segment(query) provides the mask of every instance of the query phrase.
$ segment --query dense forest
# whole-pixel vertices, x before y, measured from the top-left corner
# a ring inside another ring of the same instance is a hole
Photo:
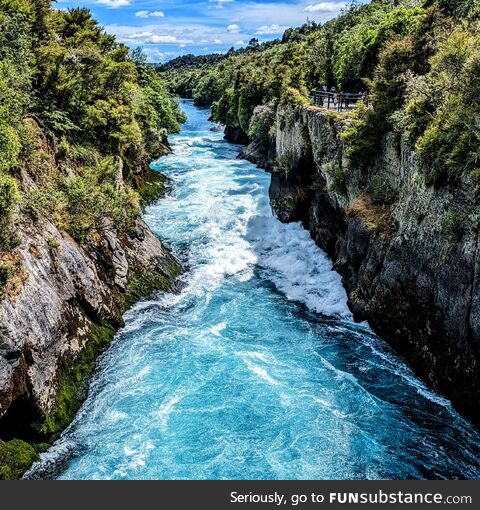
[[[182,97],[189,98],[193,96],[193,92],[199,85],[200,81],[208,75],[212,69],[222,62],[232,57],[247,54],[258,53],[275,46],[282,41],[276,39],[271,41],[261,42],[256,38],[252,38],[246,47],[235,49],[233,46],[227,53],[221,54],[216,53],[203,55],[197,55],[189,54],[178,57],[155,67],[167,83],[171,92]],[[214,99],[218,95],[218,91],[214,90],[213,96],[208,97],[197,94],[196,99],[196,105],[209,106]]]
[[[183,118],[177,104],[170,96],[162,80],[147,63],[140,51],[131,51],[103,31],[87,9],[52,10],[49,0],[0,0],[0,299],[22,264],[10,254],[18,242],[17,229],[21,223],[29,223],[45,215],[80,242],[84,242],[106,223],[112,223],[121,230],[138,213],[141,205],[139,176],[147,163],[166,150],[166,133],[178,131]],[[56,161],[52,161],[47,145],[54,150]],[[28,171],[28,180],[23,174],[23,169]]]
[[[338,17],[320,26],[313,23],[286,32],[282,40],[266,46],[251,43],[253,51],[234,52],[219,63],[206,68],[182,70],[166,77],[172,90],[180,94],[190,93],[198,105],[212,105],[214,120],[239,128],[251,139],[268,138],[275,128],[274,123],[275,111],[278,104],[309,105],[308,93],[322,86],[335,87],[337,91],[354,92],[368,90],[374,109],[368,109],[360,106],[351,117],[349,126],[343,134],[352,161],[364,166],[370,161],[383,134],[392,131],[402,133],[415,147],[420,160],[424,162],[428,180],[437,186],[453,184],[460,175],[469,174],[474,194],[480,189],[480,135],[478,120],[480,112],[480,2],[476,0],[375,0],[365,5],[353,3]],[[460,211],[452,220],[457,224],[462,220]]]

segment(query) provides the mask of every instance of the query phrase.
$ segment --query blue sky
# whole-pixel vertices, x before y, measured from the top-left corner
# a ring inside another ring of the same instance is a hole
[[[232,46],[237,48],[246,44],[253,36],[263,41],[280,37],[286,28],[300,25],[308,19],[323,22],[337,15],[345,5],[345,0],[295,0],[291,1],[281,0],[56,0],[55,8],[65,8],[83,6],[88,7],[107,31],[116,35],[120,41],[132,47],[142,46],[150,61],[155,62],[163,62],[182,54],[191,53],[197,54],[227,51]]]

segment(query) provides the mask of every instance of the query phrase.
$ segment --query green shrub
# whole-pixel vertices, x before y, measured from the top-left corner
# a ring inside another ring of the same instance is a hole
[[[247,132],[249,128],[250,120],[253,114],[255,107],[263,102],[263,91],[261,86],[254,82],[249,82],[244,85],[240,91],[238,98],[237,118],[240,126],[243,131]]]
[[[465,212],[454,206],[455,207],[450,207],[444,215],[441,222],[442,230],[447,234],[455,239],[455,240],[460,241],[464,235],[469,226],[468,223],[468,216]]]
[[[406,83],[405,73],[415,68],[415,54],[412,40],[409,36],[403,39],[391,41],[382,50],[379,57],[379,63],[375,70],[374,77],[372,84],[372,91],[373,99],[377,116],[387,120],[390,115],[404,105],[406,88]]]
[[[51,217],[59,227],[65,230],[80,243],[84,243],[93,231],[113,226],[121,230],[126,229],[140,212],[140,196],[129,185],[116,183],[118,169],[114,159],[108,157],[100,159],[93,167],[79,167],[76,173],[68,177],[59,179],[55,184],[30,191],[25,198],[24,210],[35,218],[45,215]]]
[[[139,203],[138,196],[131,189],[117,190],[111,183],[104,183],[99,185],[98,181],[92,181],[83,176],[75,176],[65,180],[62,199],[65,201],[60,205],[64,208],[61,213],[65,228],[75,239],[81,243],[85,242],[92,230],[100,230],[110,224],[120,229],[126,228],[139,212]]]
[[[8,216],[11,212],[15,206],[15,205],[19,203],[21,197],[19,189],[17,180],[10,176],[0,174],[0,218],[4,218]]]
[[[338,165],[332,164],[326,167],[325,170],[327,170],[331,178],[330,190],[334,192],[338,193],[342,195],[345,195],[347,191],[347,178],[345,170]]]
[[[363,104],[359,104],[350,116],[348,125],[341,134],[341,138],[345,142],[347,155],[351,163],[354,167],[363,168],[369,165],[374,160],[381,142],[382,128],[378,118],[374,110],[367,109]]]
[[[260,105],[255,108],[249,125],[248,135],[251,139],[266,140],[270,137],[270,133],[275,121],[275,109],[273,104],[266,105]]]
[[[272,172],[275,173],[288,173],[290,170],[290,164],[291,166],[290,159],[286,156],[277,156],[274,161],[272,165]]]
[[[18,271],[23,267],[22,259],[18,258],[12,261],[4,262],[0,260],[0,301],[5,298],[5,288],[7,284],[17,271]]]
[[[193,92],[193,98],[196,105],[201,106],[209,106],[220,97],[222,90],[222,86],[220,76],[214,71],[201,78]]]
[[[306,96],[301,93],[297,88],[291,87],[287,87],[284,91],[281,96],[280,101],[283,104],[294,106],[305,106],[308,104],[308,100]]]
[[[7,171],[18,164],[18,156],[21,148],[19,138],[14,128],[10,125],[6,125],[2,118],[0,121],[0,171]]]
[[[21,478],[24,473],[28,470],[35,461],[39,460],[39,456],[33,447],[29,444],[23,441],[14,438],[13,440],[6,442],[0,440],[0,480],[17,480]]]
[[[472,187],[472,191],[474,195],[474,196],[478,196],[480,193],[480,167],[479,167],[472,169],[470,172],[470,178],[473,186]]]
[[[406,109],[406,123],[405,130],[410,139],[415,141],[416,148],[427,182],[436,186],[449,185],[456,185],[464,175],[474,174],[480,160],[480,131],[477,119],[480,113],[480,81],[479,77],[480,65],[480,37],[472,25],[457,26],[439,42],[437,51],[430,61],[431,69],[420,79],[415,77],[410,80],[410,97]]]

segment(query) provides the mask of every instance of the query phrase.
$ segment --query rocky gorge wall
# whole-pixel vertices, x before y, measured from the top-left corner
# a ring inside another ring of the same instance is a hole
[[[478,228],[468,229],[455,220],[455,210],[469,210],[469,194],[463,183],[454,189],[446,187],[437,189],[427,183],[411,148],[397,135],[387,134],[372,162],[359,169],[350,163],[341,134],[349,117],[313,107],[278,107],[275,136],[267,141],[255,141],[244,150],[241,156],[272,172],[270,195],[272,208],[282,222],[302,221],[317,244],[328,253],[342,277],[349,299],[349,306],[358,320],[367,320],[375,331],[401,354],[428,384],[452,400],[455,407],[479,425],[480,421],[480,253]]]
[[[107,225],[88,242],[80,244],[54,224],[48,217],[42,217],[34,224],[22,223],[18,229],[19,245],[10,256],[19,261],[21,269],[8,284],[0,302],[0,480],[18,478],[38,457],[71,421],[86,395],[87,383],[97,357],[109,344],[118,328],[122,326],[124,312],[137,301],[157,290],[172,290],[181,268],[139,216],[127,230],[121,232]],[[163,187],[163,178],[145,167],[135,178],[138,186],[144,188],[142,196],[152,199]],[[36,184],[27,169],[21,169],[20,181],[25,191]],[[121,165],[118,179],[122,180]]]

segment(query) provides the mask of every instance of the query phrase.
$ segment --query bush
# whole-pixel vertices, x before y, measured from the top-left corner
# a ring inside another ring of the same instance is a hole
[[[444,215],[441,223],[443,231],[447,234],[452,237],[457,241],[460,241],[464,235],[467,227],[468,220],[468,216],[465,212],[461,210],[456,207],[450,207]]]
[[[11,125],[6,125],[1,118],[0,121],[0,171],[7,171],[13,167],[18,163],[18,155],[20,151],[20,143],[19,138],[15,130]]]
[[[0,218],[4,218],[8,216],[19,201],[21,197],[17,181],[13,177],[6,175],[0,174]]]
[[[121,230],[126,228],[140,211],[140,200],[138,194],[129,188],[117,190],[114,184],[108,182],[102,182],[99,176],[86,173],[84,175],[80,175],[69,178],[64,182],[59,204],[60,220],[65,228],[75,239],[81,243],[85,242],[92,231],[104,229],[107,225],[112,225]]]
[[[480,167],[477,167],[470,171],[470,177],[473,187],[472,186],[473,195],[477,197],[480,193]]]
[[[479,48],[480,37],[473,27],[463,26],[456,26],[448,36],[439,41],[436,53],[430,60],[431,68],[423,77],[410,76],[408,88],[409,101],[406,107],[406,117],[405,132],[415,145],[428,184],[437,186],[457,184],[465,175],[475,173],[480,159],[480,132],[478,120],[480,113],[480,52]]]
[[[291,87],[287,87],[282,94],[280,101],[283,104],[294,106],[304,106],[308,104],[308,100],[297,88]]]
[[[389,184],[385,178],[379,175],[373,175],[369,180],[367,188],[370,194],[376,202],[380,202],[381,204],[388,205],[394,202],[396,198],[396,194]]]
[[[5,298],[5,288],[7,284],[11,279],[23,266],[22,259],[18,258],[11,261],[5,262],[0,260],[0,302]]]
[[[127,185],[116,182],[118,169],[113,158],[104,158],[91,167],[80,167],[75,174],[60,180],[51,186],[33,190],[28,193],[25,202],[25,211],[29,213],[35,218],[44,215],[52,217],[57,225],[65,230],[76,240],[81,243],[87,241],[91,233],[95,230],[99,231],[108,226],[113,226],[121,230],[127,229],[140,210],[140,195]]]
[[[272,173],[283,173],[287,174],[290,171],[291,167],[291,163],[290,159],[286,156],[282,155],[284,156],[277,156],[273,162],[272,167]]]
[[[345,170],[340,166],[336,164],[333,161],[326,164],[324,168],[329,174],[331,178],[331,181],[329,189],[331,191],[343,195],[347,195],[347,176]]]
[[[250,123],[248,133],[249,139],[267,140],[270,136],[270,132],[275,120],[275,107],[271,104],[257,106],[254,110]]]
[[[261,86],[253,81],[245,85],[240,91],[238,98],[238,106],[236,114],[239,124],[239,125],[244,132],[248,131],[251,118],[255,107],[263,102],[264,95]]]
[[[406,72],[415,68],[415,56],[412,39],[408,37],[390,42],[381,52],[379,57],[380,61],[375,71],[372,86],[373,101],[377,115],[386,119],[393,113],[404,105],[406,86]]]
[[[33,463],[40,459],[37,453],[31,445],[23,441],[14,438],[13,440],[6,442],[0,440],[0,480],[19,480],[28,468],[29,469]]]
[[[362,104],[359,104],[351,115],[347,128],[341,133],[341,137],[346,145],[346,152],[351,164],[356,167],[363,168],[369,165],[374,159],[377,153],[377,150],[381,141],[382,129],[382,125],[374,111],[367,108]]]

